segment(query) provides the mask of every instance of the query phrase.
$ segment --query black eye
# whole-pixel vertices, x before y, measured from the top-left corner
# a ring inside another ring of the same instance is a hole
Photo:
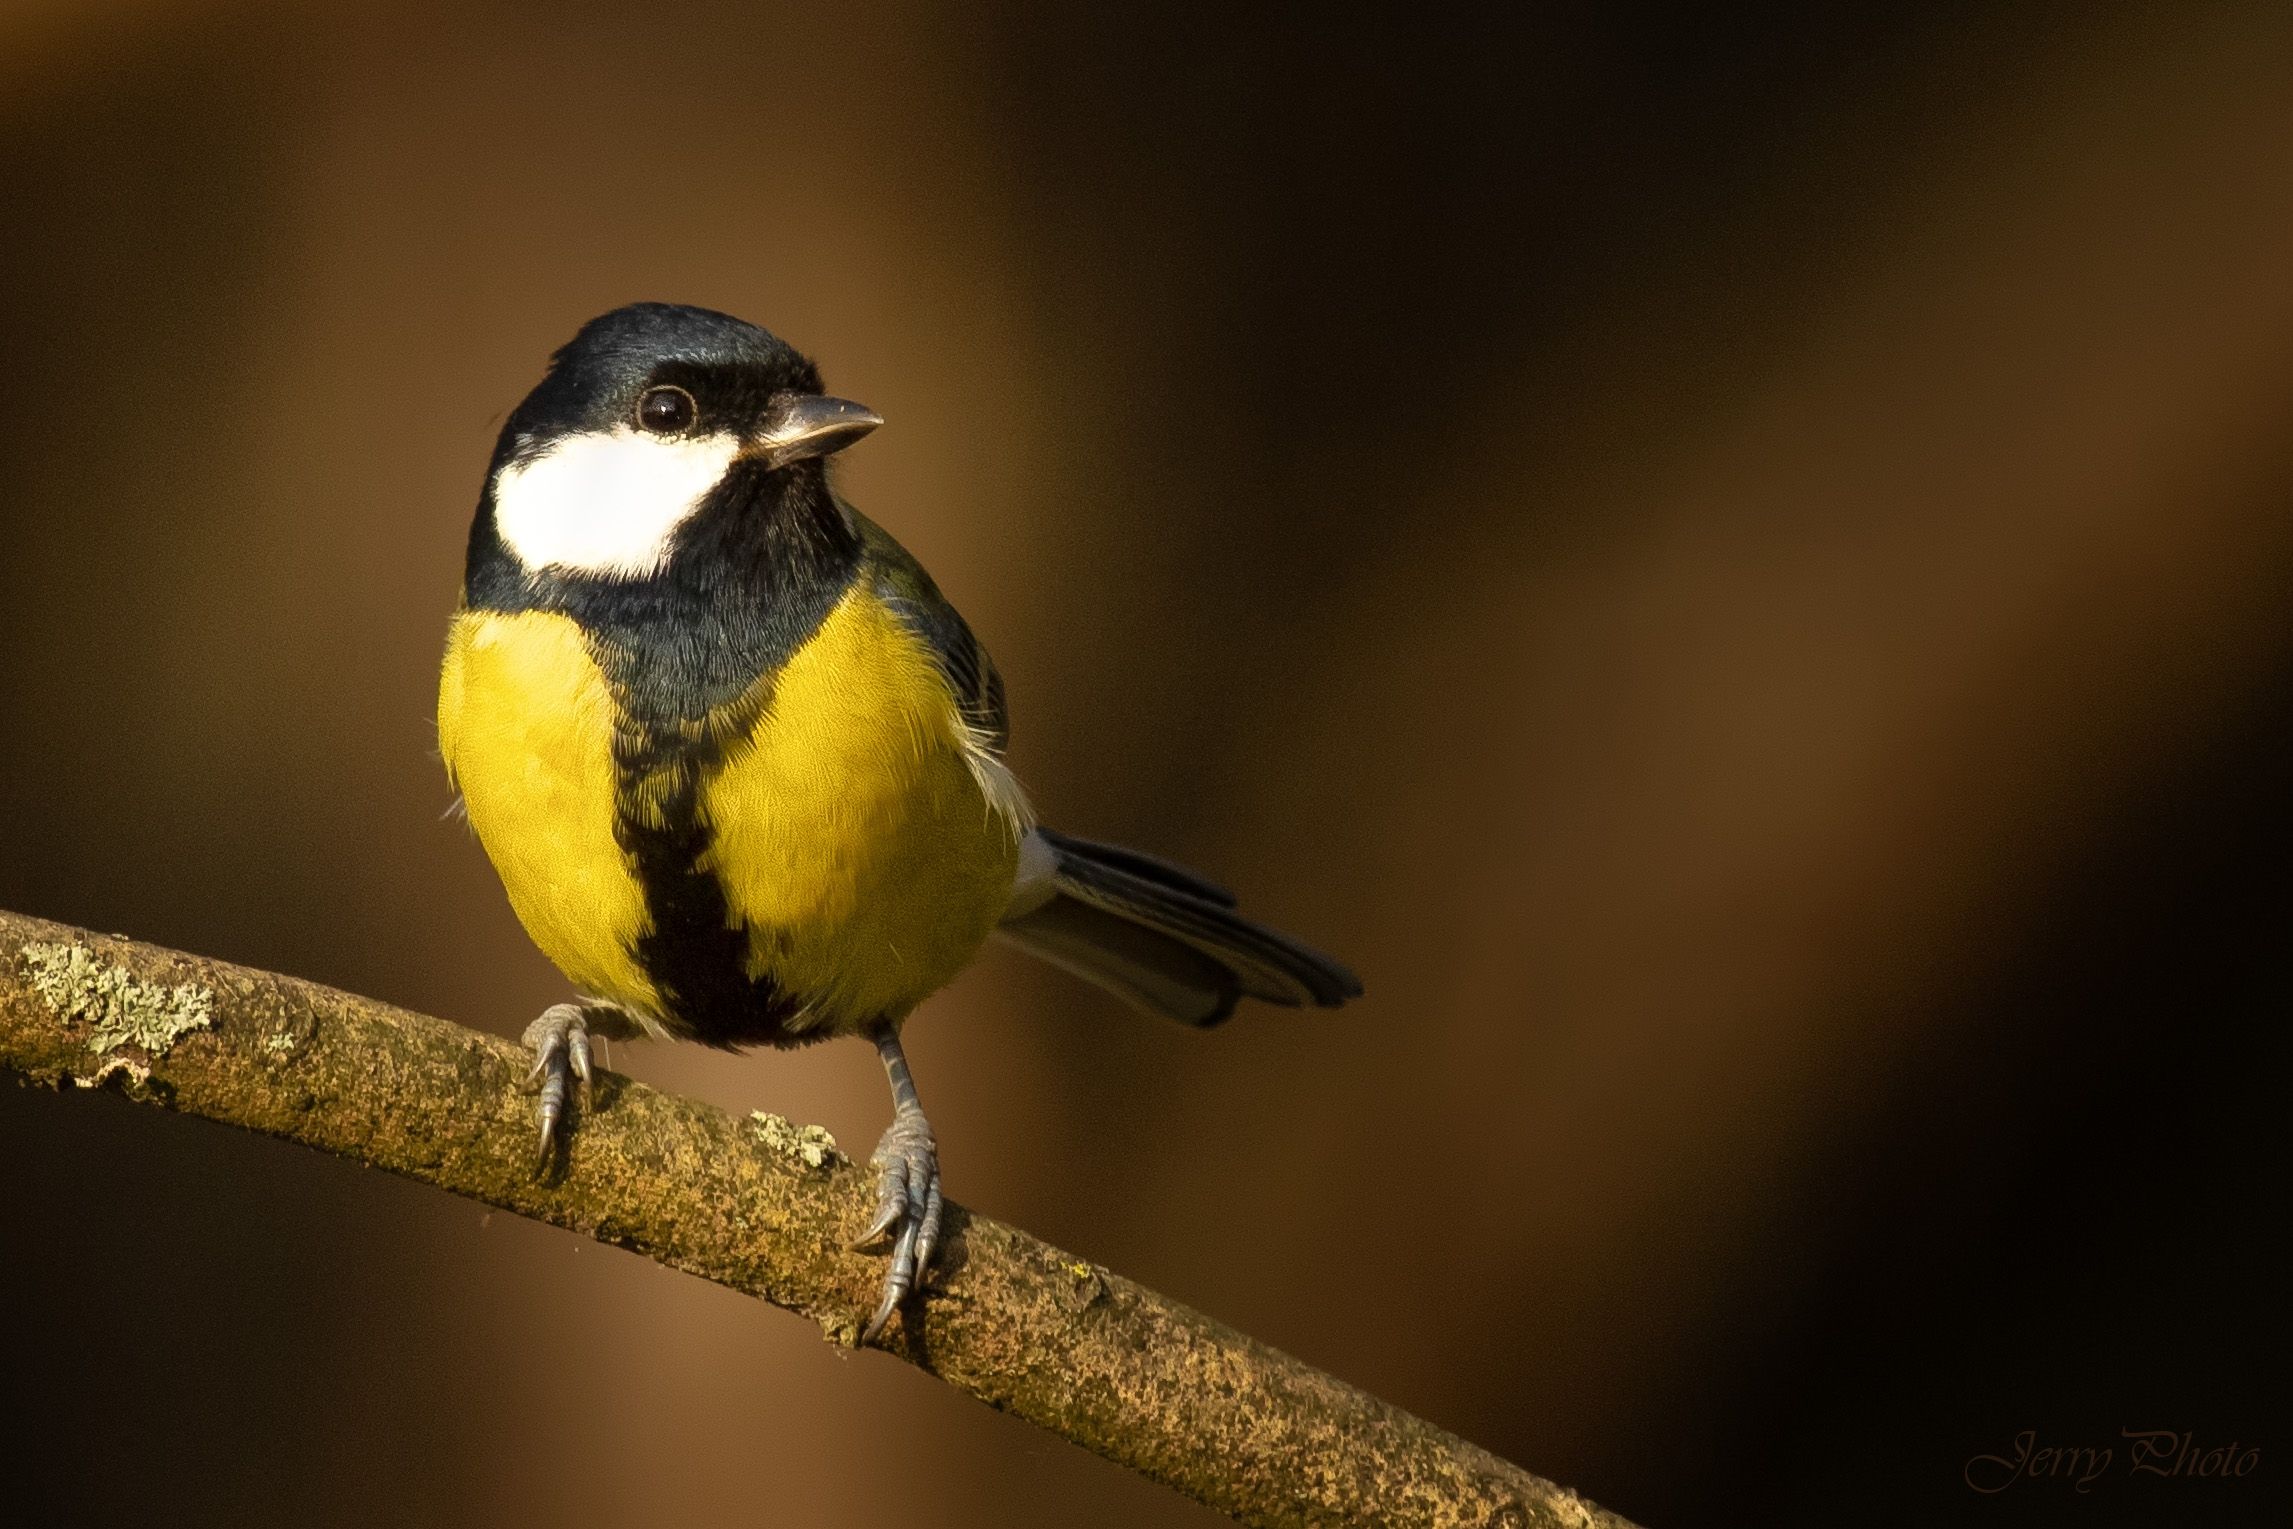
[[[697,407],[692,396],[683,389],[673,386],[663,386],[648,390],[639,401],[637,415],[641,428],[652,433],[670,435],[682,433],[691,427],[697,415]]]

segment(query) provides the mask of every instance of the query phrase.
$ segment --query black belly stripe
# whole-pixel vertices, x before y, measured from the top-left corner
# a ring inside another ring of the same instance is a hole
[[[615,833],[639,881],[649,916],[649,929],[634,942],[632,956],[663,999],[666,1020],[692,1039],[725,1048],[763,1044],[788,1047],[824,1038],[827,1029],[797,1030],[789,1025],[803,1005],[769,978],[749,975],[751,930],[732,916],[723,884],[702,863],[714,837],[700,810],[705,786],[725,762],[724,742],[732,726],[752,727],[762,708],[740,707],[718,727],[663,729],[624,726],[613,749],[618,779]]]

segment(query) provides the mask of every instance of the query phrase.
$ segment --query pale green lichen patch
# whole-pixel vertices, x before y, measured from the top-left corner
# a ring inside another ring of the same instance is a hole
[[[101,961],[87,947],[76,944],[29,943],[20,954],[34,989],[65,1021],[92,1025],[86,1048],[99,1054],[124,1045],[136,1045],[155,1059],[164,1056],[185,1033],[213,1025],[213,993],[200,984],[169,985],[145,981],[118,965]]]
[[[811,1169],[820,1170],[845,1161],[832,1135],[824,1128],[817,1125],[797,1126],[782,1116],[760,1110],[751,1112],[750,1129],[762,1143],[783,1155],[798,1160]]]

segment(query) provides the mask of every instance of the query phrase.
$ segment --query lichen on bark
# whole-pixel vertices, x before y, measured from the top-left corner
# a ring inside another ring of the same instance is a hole
[[[47,1082],[120,1082],[127,1097],[302,1143],[608,1242],[805,1315],[847,1345],[878,1294],[882,1262],[848,1247],[874,1209],[872,1179],[821,1131],[762,1113],[747,1119],[604,1072],[559,1168],[540,1178],[533,1169],[531,1099],[518,1090],[529,1060],[512,1042],[318,985],[0,912],[0,1069]],[[1423,1421],[1096,1265],[950,1203],[943,1253],[929,1288],[907,1306],[883,1348],[972,1395],[1251,1524],[1519,1526],[1523,1529],[1629,1529],[1624,1520]]]
[[[66,1023],[89,1023],[92,1027],[84,1045],[89,1052],[102,1053],[133,1044],[155,1059],[164,1056],[184,1034],[213,1024],[213,993],[197,983],[169,984],[146,982],[120,965],[100,960],[84,943],[31,942],[19,954],[33,988]]]

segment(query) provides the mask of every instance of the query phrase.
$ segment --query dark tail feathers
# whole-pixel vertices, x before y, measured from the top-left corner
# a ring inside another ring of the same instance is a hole
[[[998,931],[1021,948],[1113,992],[1139,1008],[1200,1027],[1221,1023],[1244,995],[1292,1008],[1307,1003],[1332,1008],[1362,993],[1360,982],[1347,968],[1302,944],[1239,916],[1232,893],[1176,865],[1140,852],[1083,841],[1039,827],[1031,834],[1015,904],[1021,908]]]

